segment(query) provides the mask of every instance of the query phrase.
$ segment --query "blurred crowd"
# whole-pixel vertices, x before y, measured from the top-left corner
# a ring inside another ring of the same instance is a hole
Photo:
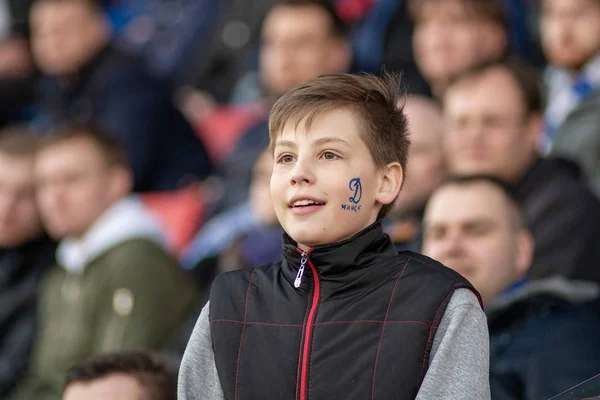
[[[282,234],[268,193],[273,157],[269,150],[268,113],[278,96],[317,76],[328,73],[402,71],[405,96],[400,105],[409,118],[412,143],[404,185],[385,228],[399,250],[421,251],[463,274],[482,293],[491,337],[490,375],[493,399],[541,399],[550,397],[600,373],[600,39],[600,0],[0,0],[0,399],[51,399],[93,399],[105,386],[122,390],[124,399],[142,393],[142,386],[173,400],[176,369],[157,360],[159,354],[178,364],[215,275],[280,259]]]

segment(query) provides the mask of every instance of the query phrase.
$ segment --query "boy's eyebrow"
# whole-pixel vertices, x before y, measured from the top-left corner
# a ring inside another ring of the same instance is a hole
[[[274,146],[274,148],[281,147],[286,147],[295,148],[296,146],[295,142],[280,140],[282,141],[277,141]]]
[[[335,142],[344,144],[350,146],[348,142],[340,138],[334,137],[323,137],[325,138],[320,138],[314,141],[312,145],[320,146]],[[274,148],[281,147],[286,147],[293,148],[297,147],[296,143],[292,141],[287,141],[283,140],[276,142]]]
[[[346,144],[344,145],[350,146],[350,144],[346,141],[340,138],[336,137],[323,137],[325,138],[321,138],[314,141],[314,144],[318,146],[336,142],[339,143]]]

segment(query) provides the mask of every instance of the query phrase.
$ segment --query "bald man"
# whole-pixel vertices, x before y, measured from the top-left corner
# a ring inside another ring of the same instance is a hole
[[[399,250],[409,250],[418,251],[420,247],[420,241],[421,221],[424,207],[431,193],[438,187],[445,177],[445,168],[442,143],[443,123],[441,110],[435,102],[425,96],[410,96],[398,106],[403,106],[409,122],[411,145],[403,189],[395,204],[392,214],[388,221],[386,229]]]

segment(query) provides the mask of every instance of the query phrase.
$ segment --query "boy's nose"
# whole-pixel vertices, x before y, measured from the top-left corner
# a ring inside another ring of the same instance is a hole
[[[314,183],[315,177],[312,167],[308,163],[304,161],[298,160],[296,163],[292,172],[291,181],[291,185],[294,186],[301,183],[310,184]]]

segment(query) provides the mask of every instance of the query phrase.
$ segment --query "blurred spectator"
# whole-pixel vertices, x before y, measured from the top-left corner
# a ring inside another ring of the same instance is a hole
[[[87,360],[71,369],[67,376],[62,400],[177,400],[177,369],[157,356],[148,352],[138,350],[99,355]]]
[[[117,34],[119,41],[129,48],[144,55],[147,64],[154,74],[172,80],[175,85],[185,82],[189,76],[192,65],[188,65],[190,60],[195,65],[195,58],[206,57],[213,34],[224,12],[229,6],[231,0],[129,0],[125,1],[111,1],[107,8],[113,24],[118,30]]]
[[[54,126],[73,120],[80,122],[94,121],[114,133],[125,145],[134,174],[136,191],[173,190],[188,179],[204,178],[211,170],[210,161],[205,149],[185,119],[174,106],[167,86],[151,77],[140,61],[118,50],[109,44],[110,37],[109,24],[99,5],[93,0],[37,0],[31,10],[32,44],[33,53],[38,66],[47,77],[41,84],[40,91],[43,113]]]
[[[204,296],[197,305],[196,315],[191,316],[171,345],[170,350],[179,355],[183,355],[202,308],[208,299],[208,290],[215,276],[221,273],[264,264],[281,259],[281,243],[283,231],[276,217],[270,195],[270,181],[274,163],[272,150],[268,148],[262,152],[253,169],[253,176],[249,191],[249,200],[242,204],[218,215],[205,224],[197,235],[182,253],[180,260],[185,269],[193,270],[194,275],[200,287],[207,290],[203,291]]]
[[[128,196],[132,186],[132,178],[123,149],[110,136],[90,127],[75,127],[58,133],[43,144],[37,155],[36,172],[39,187],[37,195],[43,222],[51,236],[61,240],[57,253],[58,266],[49,271],[44,280],[41,292],[39,320],[40,331],[36,341],[29,376],[16,391],[14,399],[60,399],[64,375],[71,366],[97,353],[127,348],[160,348],[166,344],[190,311],[195,298],[195,289],[175,261],[166,253],[161,230],[136,199]]]
[[[526,276],[532,258],[534,243],[526,225],[521,207],[510,191],[496,180],[484,177],[466,177],[448,181],[433,194],[425,213],[424,253],[435,258],[468,278],[482,296],[488,318],[491,348],[490,381],[493,400],[528,400],[547,399],[597,374],[600,369],[600,348],[597,344],[600,333],[600,317],[598,304],[588,302],[598,298],[598,285],[586,282],[574,282],[558,277],[537,281],[529,281]]]
[[[23,121],[27,118],[27,109],[33,98],[33,94],[35,78],[35,72],[32,61],[27,40],[27,12],[32,0],[0,0],[0,94],[0,126]]]
[[[184,268],[192,271],[199,285],[203,290],[203,297],[197,305],[196,314],[191,316],[169,348],[182,357],[203,305],[208,301],[208,292],[213,279],[220,273],[261,265],[281,259],[281,240],[283,232],[274,210],[269,187],[273,170],[273,151],[269,148],[263,150],[252,171],[252,179],[249,192],[249,200],[229,210],[217,215],[205,224],[180,256],[180,261]]]
[[[35,201],[34,178],[34,159],[37,142],[31,132],[20,128],[14,127],[0,131],[0,313],[0,398],[8,394],[26,371],[35,332],[36,303],[39,284],[43,271],[54,263],[54,254],[55,244],[43,233]]]
[[[294,87],[320,75],[348,70],[351,62],[351,52],[347,39],[345,27],[331,6],[324,0],[283,0],[269,12],[263,25],[260,53],[260,73],[265,95],[270,103]],[[219,168],[219,175],[223,178],[224,192],[211,214],[215,214],[245,202],[248,198],[248,190],[252,173],[252,168],[261,152],[269,143],[267,114],[270,107],[265,107],[265,113],[262,121],[241,134],[240,139],[231,152],[225,158]]]
[[[283,232],[280,227],[274,211],[269,188],[273,164],[273,157],[271,149],[267,148],[262,152],[253,169],[253,174],[249,192],[249,200],[212,218],[203,228],[182,254],[181,259],[182,265],[187,269],[198,268],[200,263],[206,268],[211,268],[207,265],[216,263],[218,272],[223,272],[263,264],[278,260],[281,256],[281,236]]]
[[[410,5],[415,24],[413,43],[416,62],[421,72],[430,85],[434,97],[441,98],[447,86],[455,76],[472,66],[482,62],[499,60],[507,54],[509,49],[508,24],[506,15],[501,3],[496,0],[411,0]]]
[[[536,243],[536,249],[529,276],[533,278],[543,278],[558,274],[575,279],[600,281],[600,203],[588,189],[575,178],[562,162],[539,158],[538,147],[542,126],[542,100],[539,81],[535,72],[524,63],[511,61],[503,63],[482,65],[463,74],[450,85],[443,99],[444,113],[446,121],[445,148],[448,165],[451,172],[461,175],[486,174],[496,176],[514,187],[517,194],[524,204],[527,219]]]
[[[600,2],[596,0],[543,0],[542,5],[541,31],[543,47],[550,64],[546,72],[547,83],[549,87],[548,103],[545,115],[545,134],[543,147],[550,150],[552,155],[573,160],[581,166],[590,187],[600,198]]]
[[[403,71],[403,84],[409,93],[429,95],[429,88],[418,69],[414,59],[412,41],[414,25],[409,12],[408,2],[396,0],[331,0],[336,6],[337,11],[343,19],[351,24],[351,32],[350,36],[353,53],[353,70],[379,74],[383,66],[389,71]]]
[[[409,152],[408,165],[402,190],[395,204],[385,229],[399,250],[419,251],[421,247],[421,221],[425,204],[430,195],[441,182],[445,174],[442,139],[443,135],[443,124],[441,108],[432,100],[422,96],[409,96],[404,105],[404,110],[409,122],[411,144]]]
[[[228,5],[220,15],[217,27],[213,32],[210,43],[207,48],[196,52],[195,56],[186,61],[188,71],[182,71],[183,76],[178,81],[182,83],[186,82],[202,91],[206,92],[219,103],[228,103],[236,85],[248,69],[253,67],[256,63],[256,53],[260,37],[261,25],[267,13],[280,0],[227,0]],[[202,41],[200,46],[205,45]]]

